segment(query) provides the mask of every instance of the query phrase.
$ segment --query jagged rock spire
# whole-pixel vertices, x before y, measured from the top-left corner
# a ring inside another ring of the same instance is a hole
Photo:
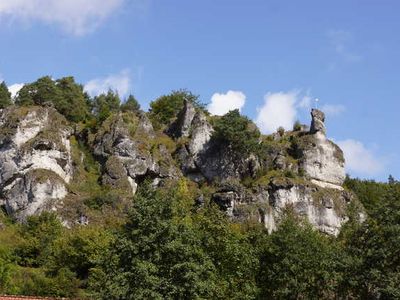
[[[310,131],[311,134],[321,133],[324,135],[326,135],[325,120],[325,114],[321,111],[317,109],[312,109],[311,113],[312,119]]]
[[[175,122],[167,129],[166,133],[174,138],[187,137],[190,135],[190,130],[192,123],[193,120],[196,114],[196,110],[192,102],[189,101],[185,99],[183,108],[179,113]]]

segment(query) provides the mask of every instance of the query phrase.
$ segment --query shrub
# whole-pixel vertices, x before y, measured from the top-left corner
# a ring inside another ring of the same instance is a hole
[[[282,126],[278,128],[277,131],[280,136],[283,137],[285,133],[285,130]]]
[[[293,127],[293,131],[301,131],[302,127],[301,123],[297,120],[294,124]]]
[[[214,123],[214,132],[212,138],[217,141],[228,146],[232,149],[239,155],[246,155],[257,150],[259,145],[260,132],[251,120],[244,116],[240,116],[239,110],[234,110],[229,112],[220,118],[216,119]]]

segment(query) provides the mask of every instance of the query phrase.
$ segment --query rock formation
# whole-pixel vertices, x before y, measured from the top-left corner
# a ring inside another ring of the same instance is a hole
[[[326,138],[326,131],[324,122],[325,118],[324,113],[314,108],[311,113],[312,117],[312,121],[310,130],[310,134],[302,137],[303,141],[298,144],[298,149],[300,152],[300,169],[302,169],[306,175],[310,177],[312,182],[320,186],[340,189],[345,179],[345,163],[342,150],[335,144]]]
[[[201,110],[196,111],[191,102],[185,101],[184,106],[176,121],[167,131],[172,137],[179,138],[186,137],[186,142],[178,149],[176,157],[180,163],[183,174],[196,182],[233,179],[238,179],[255,174],[260,166],[258,159],[253,155],[237,157],[227,148],[212,139],[213,129],[206,116]],[[178,133],[186,132],[185,135]],[[176,125],[181,124],[181,127]]]
[[[21,107],[11,107],[0,112],[0,185],[1,201],[7,212],[19,220],[23,220],[30,215],[54,208],[55,203],[67,195],[67,185],[70,181],[72,176],[71,153],[69,138],[73,130],[67,125],[67,121],[54,108],[34,107],[29,108]]]
[[[239,154],[213,137],[212,117],[202,110],[186,100],[183,107],[172,124],[162,133],[155,130],[144,112],[121,112],[113,114],[91,133],[82,134],[82,129],[73,131],[68,122],[52,107],[11,107],[0,112],[0,203],[12,217],[22,221],[28,216],[47,210],[62,209],[63,198],[72,193],[70,187],[76,183],[74,168],[84,161],[79,158],[85,156],[70,139],[72,134],[82,143],[96,160],[95,166],[97,177],[92,181],[102,187],[107,186],[119,191],[126,197],[134,195],[139,184],[150,178],[155,186],[169,179],[174,180],[184,176],[196,183],[200,193],[196,203],[203,206],[207,201],[201,193],[203,184],[211,191],[211,200],[218,204],[232,218],[238,221],[255,220],[264,224],[269,231],[274,230],[285,212],[289,209],[307,218],[317,229],[336,236],[347,219],[346,208],[354,197],[342,187],[345,177],[343,151],[326,137],[325,118],[324,113],[315,109],[311,112],[312,120],[310,130],[303,126],[294,131],[261,137],[258,153]],[[64,199],[68,206],[72,201],[80,201],[80,196]],[[89,222],[86,218],[82,224]]]
[[[184,108],[169,131],[172,137],[186,137],[186,142],[177,152],[177,156],[184,174],[195,181],[206,180],[218,185],[212,199],[235,220],[256,219],[264,224],[270,231],[274,230],[286,209],[290,208],[297,214],[305,217],[318,229],[329,234],[337,235],[343,223],[347,221],[346,208],[352,199],[352,195],[341,188],[345,178],[344,161],[343,154],[340,148],[326,138],[325,119],[324,113],[315,109],[311,112],[312,120],[309,132],[303,129],[296,132],[290,132],[278,137],[272,136],[271,146],[265,148],[264,162],[254,155],[244,158],[233,157],[228,150],[213,142],[212,137],[212,127],[200,110],[197,113],[190,103],[186,102]],[[250,189],[242,185],[241,180],[247,176],[256,177],[256,173],[262,169],[266,172],[265,176],[260,178]]]
[[[118,188],[125,189],[133,196],[135,193],[139,182],[146,177],[151,177],[156,185],[160,180],[166,178],[177,178],[179,173],[172,158],[165,145],[158,142],[159,137],[157,137],[149,120],[143,113],[138,116],[132,113],[121,113],[111,117],[105,121],[102,127],[96,135],[93,144],[94,153],[103,163],[103,170],[102,183]],[[126,188],[130,185],[130,189]]]

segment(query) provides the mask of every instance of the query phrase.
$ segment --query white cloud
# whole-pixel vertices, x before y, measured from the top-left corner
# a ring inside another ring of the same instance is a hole
[[[313,106],[313,100],[308,91],[305,96],[300,90],[293,90],[295,91],[273,93],[269,93],[264,96],[264,105],[258,109],[258,113],[255,121],[262,132],[267,134],[275,132],[281,126],[287,130],[291,130],[296,120],[299,120],[304,111],[309,111]],[[328,115],[333,116],[337,115],[344,111],[345,107],[341,105],[324,104],[320,109]]]
[[[232,110],[238,109],[241,110],[245,103],[246,99],[245,94],[239,91],[234,91],[230,90],[225,94],[215,93],[211,98],[211,102],[207,107],[209,112],[214,115],[223,115],[227,113]]]
[[[84,89],[89,95],[94,96],[98,95],[102,93],[106,93],[110,89],[119,93],[119,95],[123,97],[127,95],[130,89],[131,85],[130,75],[128,70],[124,70],[119,73],[110,75],[104,78],[98,78],[91,80],[85,84]]]
[[[8,86],[8,89],[14,99],[15,95],[16,96],[19,91],[24,85],[23,83],[17,83],[15,84],[14,84],[10,86]]]
[[[361,142],[351,139],[336,142],[342,150],[343,150],[346,162],[346,166],[347,170],[351,173],[355,172],[355,175],[370,176],[380,174],[384,169],[384,161],[373,153],[373,151],[365,147]]]
[[[93,31],[112,13],[118,9],[122,5],[125,0],[0,0],[0,20],[6,18],[10,20],[16,20],[28,22],[33,21],[39,21],[48,24],[55,24],[61,26],[63,30],[74,35],[80,36]]]
[[[336,105],[326,104],[321,107],[321,110],[327,114],[333,116],[338,115],[344,112],[345,110],[345,106],[338,104],[340,105]]]
[[[280,92],[278,93],[268,93],[264,98],[264,103],[263,107],[259,109],[258,114],[255,121],[258,126],[262,132],[266,133],[270,133],[275,132],[277,128],[281,126],[288,130],[291,129],[297,117],[296,102],[298,102],[298,92]]]

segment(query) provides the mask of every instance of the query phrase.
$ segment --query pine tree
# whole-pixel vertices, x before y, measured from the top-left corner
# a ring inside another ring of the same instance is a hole
[[[123,111],[127,111],[136,112],[140,110],[140,105],[136,99],[133,95],[129,95],[128,99],[126,100],[124,104],[121,105],[121,110]]]
[[[11,95],[5,82],[3,81],[0,85],[0,109],[3,109],[8,106],[12,104]]]

